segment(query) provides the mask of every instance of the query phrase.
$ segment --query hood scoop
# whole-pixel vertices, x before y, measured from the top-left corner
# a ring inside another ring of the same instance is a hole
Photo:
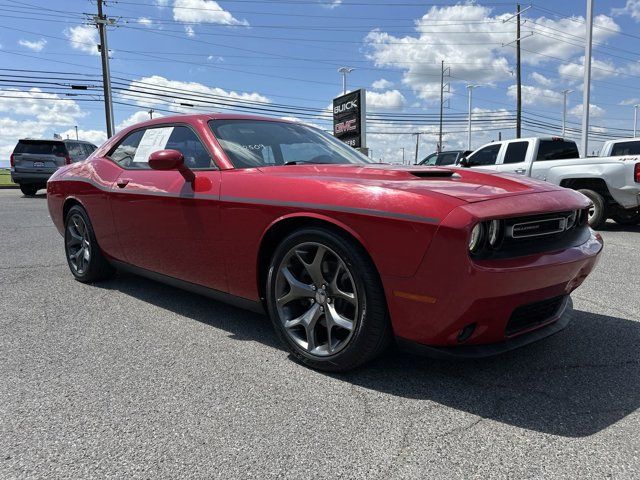
[[[410,174],[419,178],[460,178],[460,175],[455,172],[451,170],[437,169],[426,170],[408,171]]]

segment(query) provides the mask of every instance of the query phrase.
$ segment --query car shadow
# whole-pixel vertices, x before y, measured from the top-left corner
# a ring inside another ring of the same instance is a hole
[[[640,406],[640,321],[576,310],[573,324],[562,332],[539,342],[499,356],[480,360],[445,361],[407,355],[393,349],[365,367],[343,374],[329,374],[332,378],[378,392],[419,401],[429,401],[476,415],[483,419],[550,434],[568,437],[582,437],[592,435],[612,425],[633,412]],[[283,350],[265,316],[246,311],[159,283],[129,274],[120,274],[113,280],[98,285],[103,288],[115,290],[194,320],[230,332],[230,338],[242,341],[258,341],[270,347]]]
[[[632,225],[621,225],[609,219],[599,230],[600,231],[609,232],[607,231],[616,232],[636,232],[640,233],[640,224]]]

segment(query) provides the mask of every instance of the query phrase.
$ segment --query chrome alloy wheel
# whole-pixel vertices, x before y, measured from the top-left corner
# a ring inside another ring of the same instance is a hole
[[[338,254],[326,246],[316,242],[306,242],[297,245],[289,250],[278,267],[275,285],[276,306],[279,317],[289,338],[308,353],[317,356],[331,356],[342,350],[350,341],[357,325],[359,311],[358,295],[352,274]]]
[[[596,209],[594,205],[592,204],[591,204],[588,210],[588,221],[590,221],[592,219],[596,212]]]
[[[70,264],[76,274],[81,275],[85,274],[89,266],[91,258],[91,247],[89,231],[85,222],[81,215],[77,214],[73,214],[67,224],[65,239],[67,256]]]

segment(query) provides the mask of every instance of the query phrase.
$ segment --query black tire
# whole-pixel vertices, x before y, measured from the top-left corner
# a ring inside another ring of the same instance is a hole
[[[631,226],[636,225],[640,223],[640,211],[636,210],[619,210],[610,217],[618,224],[624,226]]]
[[[266,290],[267,309],[274,327],[280,339],[288,348],[296,360],[314,369],[330,372],[341,372],[353,369],[370,361],[384,351],[391,344],[392,333],[384,291],[377,270],[361,246],[349,237],[336,231],[319,227],[311,227],[297,230],[286,237],[277,247],[271,259],[268,271]],[[277,308],[276,278],[285,258],[292,248],[310,243],[320,244],[339,256],[338,261],[342,261],[349,271],[349,277],[354,283],[357,303],[356,318],[349,338],[337,353],[324,356],[314,355],[296,343],[287,332]]]
[[[26,196],[35,196],[35,195],[39,189],[39,185],[29,184],[20,184],[19,188],[20,188],[21,192]]]
[[[578,191],[589,198],[593,205],[593,214],[590,210],[589,221],[589,226],[594,229],[598,230],[606,223],[607,217],[607,212],[606,203],[603,197],[598,193],[589,189],[579,189]]]
[[[83,283],[90,283],[110,278],[115,272],[114,268],[105,257],[99,247],[89,218],[84,208],[78,205],[74,205],[69,210],[65,218],[65,255],[70,269],[75,279]],[[85,256],[83,252],[81,256],[83,264],[82,268],[78,268],[78,259],[74,261],[73,256],[78,253],[77,246],[79,245],[89,251],[88,260],[84,260]],[[79,231],[75,225],[79,225],[84,224],[82,232],[85,232],[84,228],[86,228],[86,235],[82,234],[82,240],[78,244],[77,237]]]

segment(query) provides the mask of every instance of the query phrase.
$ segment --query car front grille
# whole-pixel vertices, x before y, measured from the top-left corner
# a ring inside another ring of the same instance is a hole
[[[513,335],[522,331],[542,324],[553,318],[558,312],[567,296],[559,296],[518,307],[514,310],[508,322],[504,333],[508,336]]]

